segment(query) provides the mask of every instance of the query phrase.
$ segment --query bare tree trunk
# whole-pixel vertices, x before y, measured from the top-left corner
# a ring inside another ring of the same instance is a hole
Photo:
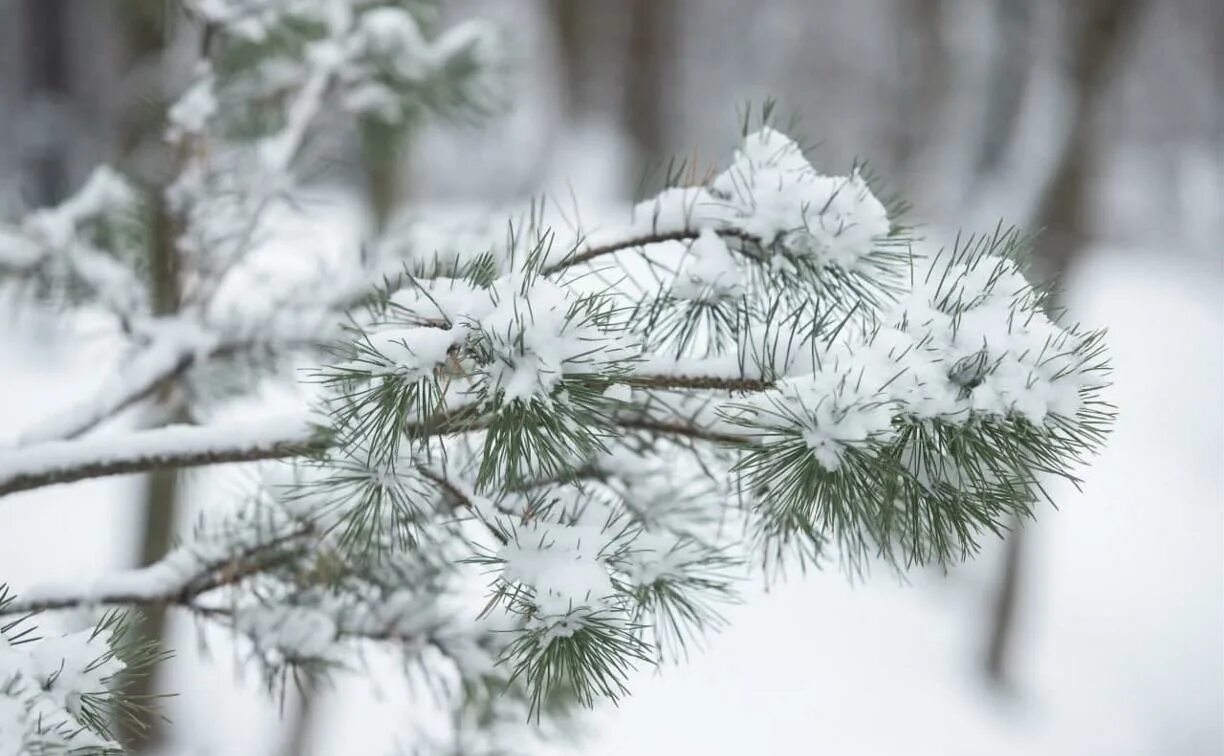
[[[632,0],[629,4],[630,20],[625,77],[624,124],[639,153],[643,168],[665,161],[669,147],[668,139],[669,107],[673,94],[673,62],[676,57],[678,10],[676,0]]]
[[[897,111],[894,117],[893,157],[898,170],[907,174],[913,170],[923,151],[936,135],[951,89],[951,75],[948,49],[944,36],[944,23],[946,0],[898,0],[899,23],[897,27],[898,70],[897,78],[900,88]]]
[[[25,30],[25,93],[27,102],[44,109],[44,114],[51,114],[55,105],[60,104],[70,96],[67,30],[69,9],[65,0],[27,0],[23,4],[22,20]],[[47,139],[36,151],[26,156],[31,180],[29,199],[36,206],[55,204],[66,196],[69,182],[66,137],[63,123],[53,122],[40,125]]]
[[[146,477],[138,558],[140,566],[152,564],[164,557],[171,545],[181,497],[182,481],[178,470],[166,469],[152,472]],[[159,192],[154,190],[149,268],[153,313],[160,316],[174,315],[181,307],[180,275],[177,243],[178,225],[165,206]],[[150,58],[164,56],[168,42],[170,5],[161,0],[131,0],[118,10],[129,67],[148,65]],[[143,92],[115,115],[119,123],[117,148],[122,160],[134,157],[162,124],[168,93],[161,91]],[[158,389],[149,420],[155,425],[186,421],[187,415],[178,386],[168,383]],[[128,749],[150,751],[159,747],[164,736],[156,720],[149,720],[146,729],[140,730],[121,722],[120,740]],[[166,636],[166,613],[163,606],[146,608],[139,617],[138,630],[144,638],[164,643]],[[159,693],[158,667],[131,681],[133,695],[151,698]]]
[[[153,564],[165,556],[170,547],[180,502],[182,481],[178,469],[168,468],[151,472],[147,478],[144,498],[142,531],[139,558],[141,566]],[[150,252],[150,276],[154,311],[156,315],[171,315],[179,310],[180,298],[176,224],[159,200],[156,207],[154,240]],[[155,424],[182,422],[188,419],[178,388],[173,382],[160,388],[153,411]],[[130,749],[152,750],[158,747],[163,734],[153,718],[145,730],[136,730],[129,726],[120,733],[121,741]],[[166,614],[164,606],[150,606],[141,613],[138,627],[141,637],[164,642],[166,635]],[[131,692],[138,697],[150,697],[158,694],[157,667],[147,674],[132,681]]]
[[[1032,65],[1032,40],[1035,8],[1030,0],[996,0],[994,7],[995,40],[997,47],[991,65],[982,140],[974,171],[979,176],[987,175],[997,170],[1018,124]]]
[[[1146,0],[1083,0],[1066,6],[1069,14],[1065,47],[1068,51],[1068,81],[1072,90],[1073,110],[1069,133],[1038,207],[1034,222],[1040,231],[1035,250],[1037,271],[1043,279],[1060,279],[1080,256],[1088,236],[1090,181],[1098,155],[1096,138],[1100,106],[1108,90],[1110,74],[1118,68],[1119,55],[1141,15]],[[1009,682],[1011,655],[1024,570],[1022,522],[1014,520],[992,607],[984,665],[987,678],[1002,686]]]

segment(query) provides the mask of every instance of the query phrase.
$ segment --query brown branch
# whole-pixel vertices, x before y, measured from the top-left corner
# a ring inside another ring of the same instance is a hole
[[[194,576],[165,590],[153,592],[126,590],[99,591],[96,595],[85,592],[73,595],[63,595],[47,598],[18,598],[0,607],[0,616],[23,614],[80,607],[111,606],[177,606],[194,608],[196,599],[215,590],[237,585],[249,578],[263,573],[285,563],[287,556],[280,549],[315,534],[314,525],[303,521],[288,532],[264,542],[255,544],[222,559],[203,564]],[[126,575],[151,574],[165,562],[159,562],[150,566],[129,571]]]
[[[235,462],[245,462],[308,455],[326,450],[329,442],[320,432],[304,425],[300,429],[288,430],[279,438],[271,434],[252,440],[234,442],[232,446],[221,447],[207,443],[218,435],[218,427],[193,428],[173,427],[112,436],[102,440],[53,442],[0,453],[0,496],[46,486],[95,478],[167,468],[183,468]],[[240,437],[249,430],[245,425],[235,427],[235,435]]]
[[[300,427],[292,425],[278,431],[273,423],[235,423],[233,428],[178,426],[115,435],[100,439],[52,442],[0,452],[0,496],[55,485],[102,477],[170,468],[182,468],[317,455],[327,451],[334,443],[324,430],[301,423]],[[753,443],[747,436],[710,430],[689,423],[632,415],[613,419],[620,428],[736,445]],[[468,406],[433,417],[426,422],[404,428],[414,438],[480,430],[486,426],[480,417],[467,418]],[[763,390],[768,384],[750,379],[726,379],[686,376],[674,387],[693,388],[717,387],[732,390]]]
[[[596,258],[626,250],[671,241],[694,241],[700,234],[700,229],[685,229],[680,231],[651,234],[629,238],[600,246],[582,249],[581,244],[563,259],[542,269],[541,274],[547,276],[563,271],[575,265],[587,262]],[[760,245],[762,240],[739,229],[722,229],[715,232],[723,238],[731,238]],[[739,252],[755,260],[756,256],[740,249]]]
[[[675,420],[664,420],[642,415],[617,417],[616,425],[627,430],[640,430],[658,434],[739,446],[750,445],[754,443],[750,437],[742,435],[711,430],[686,422]]]
[[[472,512],[486,527],[496,540],[504,545],[508,543],[506,536],[492,524],[484,521],[475,508],[471,498],[449,479],[426,466],[421,465],[418,469],[421,475],[436,485],[456,509],[465,508]],[[511,514],[503,510],[498,509],[504,513]]]
[[[761,392],[775,388],[775,382],[759,378],[707,376],[695,375],[642,374],[630,376],[623,381],[631,386],[648,389],[663,389],[722,390],[736,392]]]

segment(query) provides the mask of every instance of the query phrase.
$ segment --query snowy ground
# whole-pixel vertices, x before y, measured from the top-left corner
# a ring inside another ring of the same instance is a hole
[[[1116,369],[1115,401],[1122,407],[1116,435],[1089,475],[1084,493],[1061,491],[1059,512],[1045,512],[1033,532],[1019,652],[1017,689],[1009,696],[992,695],[978,681],[979,648],[996,553],[949,576],[921,574],[906,587],[884,573],[855,586],[834,571],[794,578],[768,593],[756,590],[727,613],[732,625],[681,666],[639,676],[631,700],[594,716],[590,740],[555,752],[601,754],[1104,754],[1224,754],[1224,322],[1219,274],[1175,267],[1156,257],[1101,249],[1072,284],[1074,312],[1087,323],[1108,325]],[[0,502],[0,578],[17,587],[44,580],[69,580],[130,563],[138,487],[133,479],[114,479],[12,496]],[[261,700],[254,679],[235,687],[233,660],[217,645],[211,664],[201,668],[192,625],[180,624],[169,685],[182,694],[170,705],[177,754],[268,754],[276,751],[276,706]],[[9,312],[0,327],[0,443],[68,397],[85,394],[104,374],[103,348],[49,319],[12,319]],[[406,731],[411,703],[388,690],[372,700],[364,685],[345,685],[327,698],[327,715],[316,723],[316,755],[383,753],[393,733]],[[224,506],[224,483],[195,501]]]

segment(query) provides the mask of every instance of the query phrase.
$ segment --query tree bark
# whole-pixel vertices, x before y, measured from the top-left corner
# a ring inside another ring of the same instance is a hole
[[[177,468],[160,468],[151,472],[146,480],[139,559],[140,566],[152,565],[161,560],[170,548],[181,497],[181,476]],[[153,243],[150,252],[150,275],[154,315],[173,315],[180,307],[180,283],[176,226],[160,198],[155,204]],[[173,379],[160,387],[153,410],[156,424],[179,423],[187,420],[186,407],[182,404],[176,383]],[[139,634],[146,639],[164,642],[166,635],[165,605],[153,605],[140,612],[136,628]],[[136,730],[127,725],[120,733],[120,740],[129,748],[151,750],[157,748],[163,735],[156,719],[150,719],[145,730]],[[158,666],[132,680],[130,690],[136,699],[155,696],[158,692]]]
[[[164,557],[171,545],[181,497],[181,475],[176,467],[153,470],[146,479],[137,559],[140,566],[155,564]],[[178,228],[158,192],[153,193],[152,233],[149,260],[151,298],[154,314],[159,316],[174,315],[181,307],[181,287],[177,244]],[[169,5],[161,0],[133,0],[119,10],[129,64],[133,67],[148,63],[149,57],[164,55],[168,41]],[[125,157],[135,153],[161,123],[167,101],[167,92],[157,91],[146,94],[157,104],[150,108],[135,107],[139,101],[119,113],[119,154]],[[178,423],[188,419],[173,377],[157,388],[152,411],[154,424]],[[119,740],[130,750],[152,751],[158,748],[165,736],[158,719],[150,719],[145,729],[135,729],[131,723],[120,722]],[[143,638],[164,643],[166,639],[166,610],[164,605],[151,605],[139,613],[135,629]],[[151,698],[159,693],[159,665],[130,680],[130,689],[135,696]]]

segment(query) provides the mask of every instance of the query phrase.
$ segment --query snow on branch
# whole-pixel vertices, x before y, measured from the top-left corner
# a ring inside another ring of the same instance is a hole
[[[76,438],[125,408],[148,396],[164,381],[183,372],[202,354],[206,354],[216,347],[215,339],[189,321],[178,319],[163,319],[145,328],[148,345],[138,349],[132,357],[123,361],[117,372],[106,380],[98,391],[77,405],[66,408],[24,432],[19,441],[23,445]]]
[[[19,279],[31,279],[45,292],[94,300],[124,316],[138,313],[146,307],[143,283],[129,263],[133,250],[129,244],[141,236],[140,217],[143,210],[143,199],[135,188],[114,170],[106,166],[96,168],[79,190],[57,206],[41,209],[30,214],[19,227],[7,229],[0,227],[0,274]]]
[[[67,633],[37,626],[31,614],[0,622],[0,746],[5,754],[113,754],[121,751],[110,730],[116,721],[141,722],[149,702],[128,695],[124,689],[136,675],[145,674],[163,655],[147,642],[137,638],[127,617],[113,611],[103,616],[93,627]],[[8,613],[16,599],[0,584],[0,616]]]
[[[310,522],[296,522],[265,535],[259,527],[246,534],[231,533],[227,539],[197,537],[175,549],[152,565],[105,575],[89,584],[29,589],[0,608],[0,616],[80,607],[170,605],[193,608],[199,598],[219,589],[233,586],[268,569],[281,565],[294,554],[312,544],[310,537],[317,531]]]
[[[465,696],[493,702],[492,690],[513,692],[516,714],[539,718],[559,696],[585,705],[626,694],[630,668],[682,655],[687,642],[719,622],[743,565],[836,558],[856,569],[877,558],[898,566],[963,559],[1013,517],[1030,515],[1046,493],[1045,475],[1075,480],[1078,466],[1106,439],[1113,411],[1101,396],[1109,369],[1100,333],[1064,324],[1024,273],[1025,237],[1008,231],[959,239],[951,249],[930,250],[912,238],[899,213],[858,166],[839,176],[818,172],[795,141],[766,125],[746,135],[727,166],[702,185],[672,186],[637,206],[625,226],[577,233],[578,241],[561,245],[536,217],[499,243],[405,259],[404,273],[367,297],[334,290],[319,311],[368,304],[314,375],[322,396],[313,414],[47,442],[0,452],[0,494],[86,478],[167,467],[292,457],[294,464],[260,466],[272,510],[254,506],[240,529],[188,542],[161,563],[80,588],[31,593],[17,609],[160,603],[186,607],[227,624],[248,641],[272,679],[333,666],[350,644],[387,641],[425,667],[423,648],[445,660]],[[316,58],[286,90],[281,121],[259,140],[258,186],[214,163],[202,177],[186,171],[174,190],[188,219],[187,253],[228,257],[208,234],[232,240],[259,209],[243,206],[223,218],[214,200],[271,196],[284,185],[290,164],[334,85],[343,91],[357,70],[374,78],[345,101],[368,118],[400,110],[389,99],[433,64],[402,53],[425,39],[410,15],[338,1],[331,16],[301,4],[321,34],[302,41]],[[155,320],[144,350],[95,399],[30,434],[43,439],[78,435],[191,366],[242,344],[232,330],[191,326]],[[233,50],[296,26],[279,4],[240,22],[249,0],[200,0],[199,11],[223,21]],[[181,104],[177,124],[185,133],[221,117],[228,84],[219,74]],[[470,582],[485,580],[485,599],[474,603]],[[198,600],[213,591],[226,592],[228,605]]]
[[[222,422],[207,426],[176,425],[157,429],[110,434],[86,439],[49,442],[0,451],[0,496],[40,487],[106,476],[139,472],[168,467],[186,467],[289,457],[321,450],[327,446],[304,412],[289,415],[239,421]]]

